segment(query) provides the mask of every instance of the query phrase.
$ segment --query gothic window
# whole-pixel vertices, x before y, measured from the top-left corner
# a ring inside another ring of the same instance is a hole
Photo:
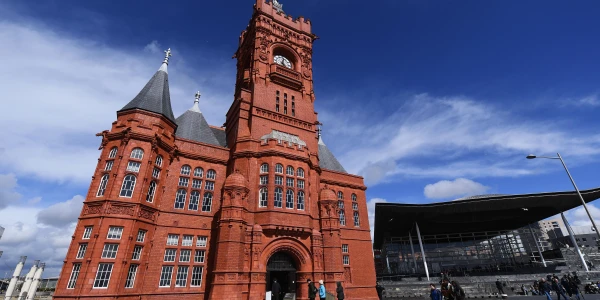
[[[197,179],[193,179],[192,184],[192,188],[199,189],[203,188],[202,187],[202,180]]]
[[[291,209],[295,208],[294,207],[294,191],[292,190],[287,190],[286,195],[286,208]]]
[[[282,197],[283,191],[281,188],[277,187],[276,189],[275,187],[274,200],[274,207],[281,208],[282,206]]]
[[[353,202],[357,201],[357,197],[356,194],[353,193],[351,196],[352,201],[355,201]]]
[[[265,207],[267,206],[268,198],[268,189],[265,187],[264,187],[260,189],[259,194],[259,207]]]
[[[304,210],[304,205],[305,207],[304,200],[304,193],[303,191],[299,191],[298,193],[297,200],[297,209],[300,210]]]
[[[205,190],[214,190],[214,182],[210,181],[206,181],[205,186]]]
[[[76,259],[80,259],[84,258],[85,254],[85,253],[87,249],[88,244],[87,243],[83,243],[79,245],[79,248],[76,257]]]
[[[202,177],[204,173],[204,170],[202,168],[198,167],[194,169],[194,173],[193,176],[196,177]]]
[[[354,226],[359,227],[360,225],[359,213],[356,211],[355,210],[353,214],[354,220]]]
[[[304,170],[302,168],[298,168],[297,171],[297,177],[302,178],[304,178]]]
[[[201,266],[194,266],[193,268],[191,281],[190,285],[196,287],[202,286],[201,285],[202,281],[203,267]]]
[[[73,268],[68,282],[67,289],[74,289],[77,281],[78,276],[80,272],[81,267],[81,263],[75,263],[77,264],[73,264]]]
[[[260,169],[260,173],[268,173],[269,171],[269,165],[266,163],[265,163],[261,165]]]
[[[174,207],[176,209],[184,209],[187,194],[186,190],[182,189],[179,189],[176,194],[176,197]]]
[[[93,226],[89,226],[84,228],[84,232],[82,238],[83,239],[90,239],[93,228]]]
[[[158,155],[155,160],[155,164],[159,167],[163,166],[162,165],[163,159],[161,155]]]
[[[143,158],[144,152],[141,148],[134,148],[131,153],[130,158],[141,160]]]
[[[353,201],[352,206],[353,210],[358,210],[358,203],[354,202]]]
[[[106,165],[105,166],[104,171],[111,171],[114,163],[114,161],[112,160],[108,161],[106,161]]]
[[[154,181],[152,181],[149,186],[149,187],[146,200],[147,202],[152,203],[153,201],[154,196],[156,188],[156,182]]]
[[[275,173],[283,174],[281,173],[283,173],[283,165],[280,164],[276,164],[275,169]]]
[[[117,147],[113,147],[113,149],[112,147],[109,153],[108,158],[115,158],[117,154],[118,149]]]
[[[340,191],[338,191],[337,197],[338,195],[338,200],[344,200],[344,197],[342,192]]]
[[[159,287],[170,287],[172,278],[173,266],[162,266],[161,274],[160,276]]]
[[[345,226],[346,225],[345,214],[344,210],[340,210],[339,213],[339,221],[341,226]]]
[[[284,93],[284,114],[287,114],[287,102],[288,104],[287,97],[287,93]]]
[[[154,167],[152,175],[154,178],[158,179],[160,175],[160,171],[162,171],[158,168]]]
[[[176,277],[176,282],[175,286],[178,287],[185,287],[187,282],[188,271],[189,267],[187,266],[178,266]]]
[[[195,190],[191,192],[190,196],[190,200],[189,204],[188,209],[191,210],[197,211],[198,209],[199,204],[200,192]]]
[[[294,187],[294,179],[292,178],[286,178],[286,186],[290,187]]]
[[[291,105],[292,105],[291,114],[294,118],[295,114],[295,98],[292,94],[291,98],[292,96],[292,100]]]
[[[135,264],[131,264],[129,268],[129,269],[125,284],[125,288],[133,288],[134,286],[136,274],[137,273],[138,265]]]
[[[267,185],[268,183],[268,176],[266,175],[262,176],[260,176],[260,185]]]
[[[349,253],[349,249],[348,244],[342,244],[342,253]]]
[[[145,230],[139,230],[138,233],[136,241],[137,242],[143,243],[144,242],[147,231]]]
[[[120,197],[124,197],[131,198],[133,193],[136,181],[136,177],[133,175],[126,175],[123,181],[123,182],[120,193]]]
[[[275,185],[283,185],[283,177],[281,176],[275,176]]]
[[[189,183],[189,178],[185,177],[179,177],[178,185],[183,187],[187,187]]]
[[[276,91],[276,112],[279,112],[280,110],[279,106],[280,104],[280,92],[278,91]]]
[[[109,176],[110,175],[106,174],[102,176],[97,194],[97,198],[98,197],[104,196],[108,180],[109,180]]]
[[[348,255],[344,255],[343,258],[343,263],[344,265],[348,265],[350,264],[349,261],[349,257]]]
[[[286,173],[286,175],[290,176],[294,176],[294,168],[291,166],[287,166]]]
[[[202,207],[202,211],[205,212],[210,212],[211,210],[212,201],[213,195],[209,192],[205,192],[203,199]]]
[[[133,251],[132,254],[132,260],[140,260],[143,249],[143,247],[141,246],[135,246]]]
[[[344,202],[342,201],[338,201],[338,207],[339,209],[343,209],[345,208],[344,206]]]
[[[183,175],[189,176],[191,171],[191,167],[189,165],[185,165],[181,167],[180,174]]]
[[[206,178],[207,177],[209,179],[215,180],[216,178],[216,171],[215,171],[211,169],[212,170],[208,170]]]
[[[297,180],[297,187],[301,189],[304,189],[305,185],[305,184],[304,180]]]

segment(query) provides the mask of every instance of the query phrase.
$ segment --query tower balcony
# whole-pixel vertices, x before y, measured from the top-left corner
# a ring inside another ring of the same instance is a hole
[[[274,63],[270,65],[270,77],[272,81],[286,86],[296,90],[300,90],[302,86],[302,82],[300,73],[279,64]]]

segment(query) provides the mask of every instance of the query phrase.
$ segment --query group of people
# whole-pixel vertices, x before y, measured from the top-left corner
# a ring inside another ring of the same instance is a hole
[[[453,280],[449,281],[446,277],[441,282],[441,288],[439,289],[436,288],[435,284],[430,284],[430,291],[431,289],[430,296],[431,300],[464,300],[466,296],[464,291],[458,282]]]
[[[313,300],[317,299],[316,297],[318,296],[320,300],[326,299],[327,292],[324,284],[323,280],[318,280],[319,287],[317,288],[314,283],[308,278],[308,295],[309,299]],[[274,279],[271,287],[272,299],[275,300],[279,300],[283,298],[281,295],[281,287],[277,281],[277,279]],[[337,282],[336,292],[338,300],[342,300],[345,299],[343,286],[342,286],[341,282]]]
[[[532,294],[537,294],[546,296],[548,300],[552,300],[551,292],[554,292],[559,300],[561,299],[561,295],[565,300],[576,298],[577,300],[581,300],[579,286],[581,283],[577,275],[571,276],[570,274],[566,274],[561,278],[555,275],[549,275],[545,278],[543,278],[539,281],[535,281],[533,285]],[[567,299],[567,295],[569,296]]]

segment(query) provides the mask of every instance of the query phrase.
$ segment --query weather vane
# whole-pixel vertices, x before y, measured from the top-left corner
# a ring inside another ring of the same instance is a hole
[[[273,7],[280,13],[283,12],[283,4],[280,3],[276,0],[272,0]]]
[[[195,101],[193,102],[198,103],[199,103],[199,98],[200,100],[201,95],[199,91],[198,90],[195,94]]]

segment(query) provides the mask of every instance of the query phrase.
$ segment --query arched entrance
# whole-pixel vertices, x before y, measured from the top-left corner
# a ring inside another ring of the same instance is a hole
[[[292,299],[296,293],[296,289],[297,285],[296,280],[296,275],[297,267],[292,257],[285,252],[281,251],[275,253],[269,258],[266,269],[267,271],[267,291],[272,291],[272,285],[275,278],[281,287],[282,294],[278,299]]]

